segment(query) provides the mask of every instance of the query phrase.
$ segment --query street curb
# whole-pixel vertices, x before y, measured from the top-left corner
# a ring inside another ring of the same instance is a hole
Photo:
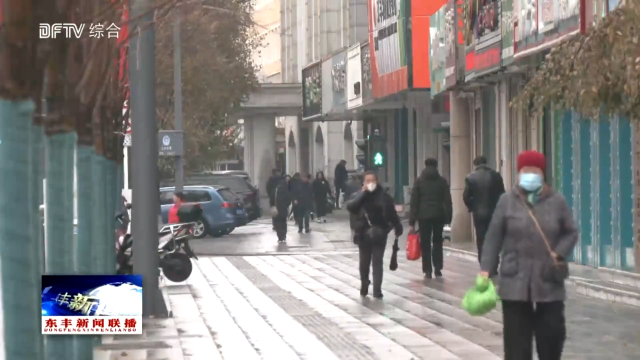
[[[173,318],[173,313],[168,293],[167,288],[166,282],[168,282],[168,280],[163,277],[162,278],[162,283],[166,283],[162,285],[161,284],[160,291],[165,305],[167,316],[167,318]]]
[[[453,256],[465,259],[466,260],[477,262],[478,257],[476,253],[468,251],[458,249],[451,247],[443,246],[443,248],[447,253],[448,251],[447,255]]]
[[[640,293],[635,293],[630,291],[626,291],[621,289],[617,289],[581,279],[570,278],[570,280],[576,287],[579,294],[589,297],[616,303],[623,304],[640,308]]]
[[[570,276],[567,280],[568,283],[574,285],[578,293],[581,295],[597,299],[636,307],[640,307],[640,292],[627,291],[604,285],[608,282],[632,288],[635,287],[640,289],[636,284],[640,283],[640,275],[628,273],[613,269],[606,269],[602,268],[597,270],[603,275],[603,280],[592,280],[574,276]],[[444,246],[444,249],[448,255],[471,261],[477,261],[477,254],[472,252]]]

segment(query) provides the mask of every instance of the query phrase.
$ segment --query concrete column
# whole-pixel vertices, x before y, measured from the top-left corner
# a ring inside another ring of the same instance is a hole
[[[465,178],[471,169],[470,152],[470,138],[469,107],[467,99],[458,98],[458,92],[452,92],[450,95],[451,111],[450,121],[450,145],[451,151],[450,160],[451,182],[451,192],[453,203],[452,241],[457,242],[469,242],[472,240],[471,227],[471,218],[462,200],[462,194],[464,190]]]
[[[417,141],[417,135],[416,130],[414,126],[414,120],[416,117],[414,113],[415,107],[408,107],[408,136],[407,140],[408,154],[408,185],[412,186],[415,179],[415,175],[414,177],[417,161],[417,155],[414,151],[415,145]]]
[[[261,199],[260,203],[263,210],[268,210],[268,199],[266,191],[266,184],[276,164],[276,147],[275,140],[276,136],[275,117],[271,115],[265,115],[250,118],[244,120],[244,134],[245,138],[244,145],[244,151],[245,171],[247,171],[254,184],[258,186]]]
[[[325,146],[327,154],[326,160],[326,164],[323,171],[326,173],[334,170],[340,160],[347,160],[347,168],[349,168],[350,160],[345,158],[343,150],[345,146],[344,135],[344,122],[340,121],[333,121],[331,122],[327,122],[326,130]]]

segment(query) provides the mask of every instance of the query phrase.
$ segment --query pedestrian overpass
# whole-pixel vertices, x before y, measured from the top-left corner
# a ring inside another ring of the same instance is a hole
[[[275,118],[285,116],[299,116],[302,112],[302,89],[301,84],[291,83],[261,83],[259,88],[253,92],[227,117],[230,124],[237,124],[239,120],[243,119],[244,147],[244,160],[245,168],[252,180],[259,188],[261,195],[261,204],[263,209],[267,209],[268,205],[265,188],[267,181],[276,165],[276,133]]]

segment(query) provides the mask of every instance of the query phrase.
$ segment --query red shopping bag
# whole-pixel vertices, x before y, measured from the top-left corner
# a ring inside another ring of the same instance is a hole
[[[417,260],[421,258],[421,251],[419,233],[408,233],[406,253],[408,260],[413,261]]]

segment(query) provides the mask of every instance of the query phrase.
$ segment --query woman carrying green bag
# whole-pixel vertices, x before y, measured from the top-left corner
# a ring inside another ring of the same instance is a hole
[[[569,208],[563,196],[544,183],[544,172],[547,164],[544,155],[535,151],[525,151],[517,157],[518,185],[500,198],[490,224],[484,243],[480,277],[487,282],[498,262],[498,257],[502,253],[497,291],[502,303],[505,360],[532,360],[532,341],[535,335],[536,349],[540,360],[560,360],[566,336],[564,305],[566,299],[565,280],[568,276],[568,266],[565,260],[571,253],[578,239],[578,233]]]
[[[462,306],[471,316],[482,316],[494,309],[499,299],[493,282],[488,278],[484,276],[478,276],[476,279],[476,283],[474,287],[467,291],[462,302]]]

